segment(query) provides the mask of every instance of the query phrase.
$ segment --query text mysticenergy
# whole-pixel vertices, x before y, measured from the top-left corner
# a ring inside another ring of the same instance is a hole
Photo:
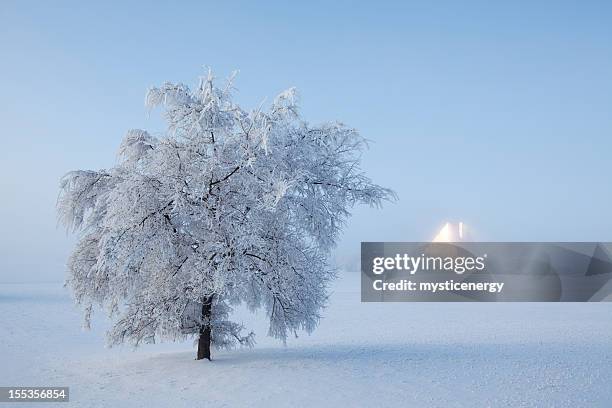
[[[452,280],[441,282],[415,282],[403,279],[395,282],[385,282],[381,280],[375,280],[373,283],[374,290],[379,291],[426,291],[434,293],[444,291],[486,291],[492,293],[501,293],[504,283],[502,282],[456,282]]]
[[[423,253],[419,256],[411,256],[407,254],[398,254],[392,257],[377,257],[372,259],[372,272],[376,275],[381,275],[389,271],[404,271],[412,276],[419,271],[436,272],[453,272],[460,275],[466,272],[480,273],[486,270],[486,254],[477,257],[427,256]],[[484,291],[492,293],[501,293],[504,283],[496,282],[456,282],[452,279],[440,282],[417,282],[404,279],[393,281],[387,281],[381,279],[373,281],[373,290],[378,291],[416,291],[433,293],[447,291]]]

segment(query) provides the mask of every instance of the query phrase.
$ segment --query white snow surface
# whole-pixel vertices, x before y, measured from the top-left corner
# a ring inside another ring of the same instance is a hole
[[[286,346],[266,336],[267,329],[265,316],[238,309],[236,318],[255,330],[257,345],[252,350],[216,351],[211,362],[194,360],[195,350],[191,342],[148,345],[135,350],[129,348],[104,348],[104,332],[110,326],[100,313],[93,319],[91,332],[81,330],[82,316],[61,284],[0,284],[0,386],[70,386],[70,402],[65,406],[88,407],[451,407],[612,407],[612,303],[360,303],[359,273],[345,273],[335,282],[329,304],[317,331],[289,339]],[[18,407],[45,407],[43,403],[19,403]]]

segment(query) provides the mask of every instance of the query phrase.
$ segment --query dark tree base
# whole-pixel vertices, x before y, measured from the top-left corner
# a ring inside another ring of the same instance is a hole
[[[208,359],[210,362],[211,358],[211,331],[210,320],[212,316],[212,296],[204,300],[202,307],[202,320],[207,323],[201,326],[200,330],[200,334],[198,342],[197,360]]]

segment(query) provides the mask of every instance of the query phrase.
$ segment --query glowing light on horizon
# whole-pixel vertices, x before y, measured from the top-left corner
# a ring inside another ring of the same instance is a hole
[[[432,242],[457,242],[465,240],[465,227],[463,222],[459,222],[458,224],[454,224],[446,222],[435,237],[433,238]]]
[[[447,221],[432,241],[435,242],[451,242],[451,228],[449,223]]]

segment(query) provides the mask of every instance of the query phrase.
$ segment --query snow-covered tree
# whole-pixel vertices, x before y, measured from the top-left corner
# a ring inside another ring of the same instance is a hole
[[[358,202],[379,207],[384,200],[395,198],[391,190],[375,185],[360,170],[360,157],[367,143],[355,130],[335,122],[312,127],[300,119],[294,88],[281,93],[267,109],[244,110],[232,101],[232,78],[222,88],[215,87],[210,72],[193,91],[183,84],[168,83],[147,92],[146,106],[161,107],[169,130],[159,139],[142,130],[129,130],[119,148],[117,165],[107,170],[70,171],[62,180],[58,206],[59,219],[70,231],[78,232],[79,240],[69,260],[67,284],[84,309],[87,326],[94,306],[105,307],[116,322],[108,334],[109,344],[153,342],[157,339],[198,338],[197,359],[210,358],[210,347],[252,346],[254,334],[243,334],[243,326],[229,320],[232,307],[243,302],[252,310],[263,307],[270,321],[269,335],[281,339],[299,330],[311,331],[316,327],[327,298],[326,288],[335,271],[328,263],[328,255],[349,215],[350,208]]]

